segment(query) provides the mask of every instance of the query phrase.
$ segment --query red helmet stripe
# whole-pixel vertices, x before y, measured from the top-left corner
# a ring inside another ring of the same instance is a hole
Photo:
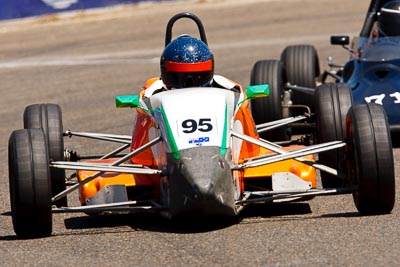
[[[180,63],[169,61],[166,62],[166,71],[169,72],[194,72],[211,71],[212,69],[212,60],[209,60],[204,62],[188,63]]]

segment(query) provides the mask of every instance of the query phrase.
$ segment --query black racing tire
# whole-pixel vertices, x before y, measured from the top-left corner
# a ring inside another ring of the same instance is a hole
[[[320,74],[319,58],[318,57],[317,51],[314,46],[308,45],[292,45],[285,48],[281,55],[281,60],[285,69],[288,81],[290,84],[299,86],[304,87],[313,88],[317,88],[316,79]],[[309,97],[309,95],[302,93],[293,91],[291,94],[291,99],[295,105],[305,105],[309,107],[313,112],[314,108],[314,103],[312,97]]]
[[[8,150],[9,156],[9,180],[11,207],[12,218],[14,230],[18,238],[37,238],[50,236],[52,231],[51,192],[51,185],[48,152],[46,146],[45,135],[41,129],[21,129],[13,132],[10,137]]]
[[[324,84],[318,87],[315,92],[315,107],[318,137],[318,142],[321,143],[339,140],[339,141],[344,140],[345,135],[346,119],[347,112],[353,104],[353,99],[351,90],[347,84],[337,83],[333,83],[331,84]],[[344,155],[344,148],[340,148],[338,149],[332,150],[319,153],[319,162],[323,164],[338,170],[343,170],[345,166],[343,163]],[[336,188],[344,185],[344,180],[334,175],[321,171],[321,180],[323,188]]]
[[[282,96],[284,91],[285,75],[282,63],[278,60],[260,60],[255,63],[251,72],[250,83],[251,85],[264,84],[269,84],[270,90],[269,96],[261,98],[253,99],[251,101],[251,112],[256,124],[260,124],[281,119],[283,118],[282,103]],[[271,141],[285,141],[290,139],[290,135],[286,126],[269,131],[260,133],[261,138]]]
[[[348,147],[348,172],[349,176],[352,180],[353,184],[357,188],[353,193],[354,202],[359,212],[364,215],[370,215],[387,214],[391,212],[394,206],[395,200],[395,177],[393,153],[389,128],[387,118],[382,106],[375,104],[364,104],[353,107],[349,111],[346,122],[346,136],[351,144]]]
[[[63,128],[61,108],[56,104],[34,104],[26,107],[23,116],[25,129],[36,128],[43,129],[47,140],[49,155],[51,161],[60,161],[64,160],[64,151]],[[50,168],[50,174],[52,185],[52,194],[53,196],[65,190],[66,188],[65,178],[66,174],[64,169]],[[69,204],[67,202],[67,197],[64,197],[53,203],[58,207],[65,207]]]

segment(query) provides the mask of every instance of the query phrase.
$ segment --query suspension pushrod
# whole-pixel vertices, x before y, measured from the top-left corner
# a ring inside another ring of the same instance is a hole
[[[130,144],[125,144],[107,154],[101,157],[100,159],[106,159],[113,156],[118,153],[122,151],[130,146]]]
[[[293,152],[289,152],[274,144],[267,141],[261,141],[257,139],[232,131],[231,135],[254,144],[272,151],[281,155],[286,155],[289,157],[277,157],[274,162],[286,159],[294,158],[294,159],[307,165],[315,168],[329,173],[333,175],[338,175],[337,170],[321,164],[316,163],[312,161],[302,158],[299,156],[291,156],[287,154],[294,154]],[[315,149],[320,149],[332,146],[328,149],[322,150],[324,151],[340,147],[345,146],[345,143],[338,141],[334,141],[328,143],[307,147],[300,152],[304,153],[308,152],[307,153],[311,154],[316,153],[321,151]],[[271,158],[262,159],[258,161],[260,165],[262,164],[273,163],[269,162],[263,163],[267,160],[270,161],[273,156],[269,157]],[[300,153],[299,151],[296,153]]]
[[[303,120],[307,118],[306,116],[297,116],[295,117],[291,117],[278,120],[277,120],[270,122],[265,123],[256,125],[256,128],[257,130],[261,128],[268,127],[276,125],[282,125],[287,124],[298,121]]]
[[[83,137],[93,139],[107,141],[113,142],[126,144],[130,144],[131,142],[131,138],[130,136],[122,135],[102,134],[97,133],[79,132],[73,132],[68,130],[63,134],[66,136],[72,137],[73,136]]]
[[[260,125],[256,126],[258,134],[259,133],[261,133],[272,130],[294,122],[300,121],[305,119],[307,117],[301,116],[296,117],[290,118],[290,120],[279,122],[281,123],[275,123],[269,126],[265,126],[266,125],[262,123],[261,128]]]
[[[72,186],[61,192],[52,198],[52,202],[56,201],[61,198],[76,190],[85,184],[100,176],[106,172],[104,171],[100,171],[93,174],[94,175],[88,177],[84,180]],[[159,136],[146,144],[140,147],[129,153],[125,156],[117,160],[111,164],[109,165],[112,166],[117,166],[131,158],[133,156],[156,144],[162,140],[162,137]]]

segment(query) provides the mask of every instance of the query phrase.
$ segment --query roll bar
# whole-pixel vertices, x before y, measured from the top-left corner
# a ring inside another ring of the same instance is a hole
[[[174,23],[178,20],[182,18],[188,18],[194,21],[196,24],[198,28],[201,40],[202,41],[207,45],[208,45],[204,27],[200,19],[195,15],[191,13],[187,12],[182,12],[184,13],[179,13],[173,16],[169,21],[166,28],[165,43],[165,47],[171,42],[172,36],[172,30]]]

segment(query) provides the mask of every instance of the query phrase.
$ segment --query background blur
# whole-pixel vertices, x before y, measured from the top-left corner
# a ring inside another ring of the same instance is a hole
[[[0,0],[0,20],[21,18],[33,16],[43,15],[61,12],[76,10],[80,10],[118,5],[125,4],[143,2],[160,2],[173,1],[171,0],[103,0]]]
[[[400,266],[400,213],[397,204],[392,214],[381,216],[360,216],[356,209],[351,195],[342,195],[318,197],[310,201],[285,205],[260,205],[243,213],[237,222],[232,224],[220,224],[202,220],[196,224],[174,225],[162,218],[138,215],[104,216],[89,216],[85,214],[54,214],[53,219],[53,233],[52,237],[33,240],[16,240],[10,214],[8,160],[8,139],[12,131],[23,127],[22,116],[25,106],[36,103],[57,103],[62,107],[64,130],[131,135],[135,109],[115,109],[115,96],[137,93],[148,78],[158,76],[160,72],[160,56],[164,48],[166,24],[171,17],[180,12],[190,11],[203,21],[209,46],[214,51],[216,72],[245,86],[249,84],[251,69],[256,61],[266,59],[278,59],[285,46],[296,44],[311,44],[317,48],[322,70],[327,68],[327,59],[330,55],[338,65],[349,59],[349,53],[341,47],[330,45],[330,36],[336,34],[359,35],[370,1],[328,0],[188,0],[118,5],[97,9],[0,21],[0,266],[217,266],[238,267],[249,266],[284,267],[301,266],[363,266],[383,267]],[[67,138],[65,147],[83,154],[100,154],[110,149],[96,141]],[[197,28],[191,21],[181,20],[173,30],[174,35],[185,33],[198,36]],[[393,150],[396,168],[396,183],[400,184],[400,148]],[[29,0],[0,0],[0,13],[6,14],[4,3],[29,3]],[[83,1],[59,0],[57,4],[82,4]],[[79,203],[75,194],[68,197],[71,205]],[[400,197],[400,191],[396,187],[397,203]],[[100,4],[101,0],[86,0]]]

